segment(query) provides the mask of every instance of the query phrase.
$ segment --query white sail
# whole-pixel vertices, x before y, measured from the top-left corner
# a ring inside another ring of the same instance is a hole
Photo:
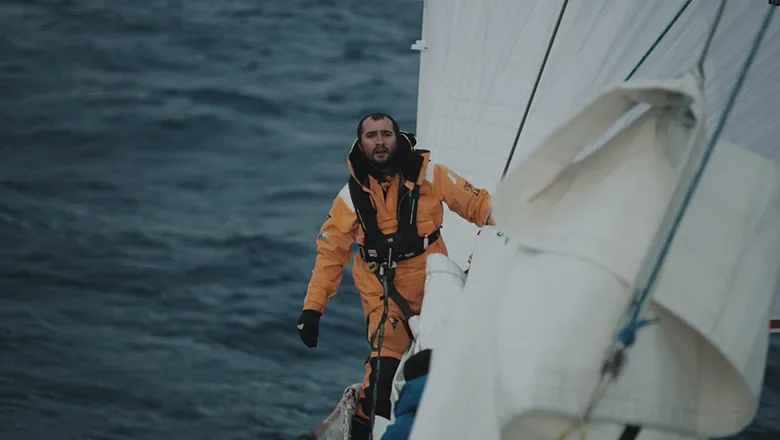
[[[488,0],[477,2],[461,0],[425,0],[421,42],[414,46],[421,50],[417,134],[421,147],[432,150],[432,160],[443,162],[476,185],[495,191],[514,140],[563,2],[548,0]],[[624,80],[686,2],[665,0],[634,2],[614,0],[571,0],[568,4],[514,154],[511,167],[515,167],[550,130],[606,87]],[[780,84],[774,74],[780,70],[780,46],[774,44],[780,33],[780,20],[773,21],[721,139],[780,161],[779,129],[776,103],[780,101]],[[728,1],[705,65],[706,118],[710,134],[719,117],[768,4],[761,2]],[[633,77],[638,78],[669,78],[688,70],[700,53],[719,1],[692,1]],[[446,210],[443,232],[452,260],[465,268],[476,237],[476,228]],[[780,321],[780,302],[776,302],[772,316]]]
[[[465,268],[472,252],[475,260],[458,302],[447,322],[447,337],[436,339],[430,375],[411,439],[459,438],[554,439],[577,417],[598,379],[598,370],[628,297],[630,284],[640,273],[668,207],[675,204],[693,172],[686,154],[700,155],[722,113],[769,4],[729,1],[703,68],[707,78],[699,91],[676,85],[672,78],[692,68],[702,48],[720,2],[692,2],[636,73],[635,78],[659,79],[650,92],[633,83],[619,93],[604,91],[621,83],[687,2],[537,1],[500,0],[479,2],[427,0],[422,37],[414,47],[422,49],[417,132],[421,146],[464,177],[496,194],[498,228],[506,227],[514,244],[508,244],[496,228],[485,228],[478,241],[475,228],[448,212],[443,233],[453,260]],[[780,264],[780,231],[772,220],[780,216],[780,126],[774,121],[780,88],[771,74],[780,70],[780,49],[771,43],[780,34],[780,22],[771,25],[681,229],[648,310],[661,318],[663,324],[646,329],[622,380],[611,388],[593,415],[589,439],[616,439],[626,424],[642,425],[638,440],[700,438],[733,434],[752,420],[760,396],[768,339],[766,328]],[[625,103],[641,101],[658,108],[608,143],[607,151],[572,167],[565,142],[585,149],[593,136],[607,129],[597,117],[617,118],[631,107]],[[565,3],[565,13],[514,155],[512,168],[523,167],[498,186],[560,10]],[[689,98],[706,127],[690,127],[684,118],[662,109],[676,93]],[[644,205],[635,198],[650,195]],[[576,115],[590,101],[591,108]]]

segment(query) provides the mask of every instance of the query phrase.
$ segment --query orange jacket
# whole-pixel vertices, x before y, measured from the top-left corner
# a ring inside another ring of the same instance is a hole
[[[406,185],[411,189],[414,181],[421,186],[417,206],[417,229],[420,236],[433,233],[441,227],[443,216],[443,201],[453,211],[468,221],[483,227],[490,211],[491,196],[486,190],[478,189],[443,165],[430,163],[428,151],[413,151],[415,142],[413,134],[404,134],[398,138],[398,154],[402,155],[400,168],[407,180]],[[358,221],[348,185],[345,185],[333,202],[327,218],[322,227],[317,239],[317,255],[304,302],[303,308],[323,312],[329,298],[335,294],[342,280],[344,267],[348,265],[351,254],[351,246],[354,242],[363,243],[364,233]],[[397,230],[396,208],[398,204],[398,174],[394,175],[389,183],[382,184],[365,171],[365,157],[355,141],[347,161],[350,174],[360,182],[367,182],[368,186],[361,184],[364,190],[369,191],[377,212],[377,223],[382,233],[387,234]],[[443,237],[439,237],[423,254],[397,262],[395,285],[398,291],[407,301],[415,314],[420,312],[424,287],[426,257],[432,253],[447,253]],[[381,285],[358,252],[353,261],[353,279],[361,297],[365,316],[383,306]],[[400,312],[390,300],[391,314],[400,317]],[[383,185],[387,190],[387,195],[383,196]]]

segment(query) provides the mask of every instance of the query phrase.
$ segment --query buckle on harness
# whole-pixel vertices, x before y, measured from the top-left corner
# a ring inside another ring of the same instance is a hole
[[[375,261],[371,261],[369,262],[368,263],[368,267],[371,272],[377,272],[377,271],[379,267],[378,263]]]

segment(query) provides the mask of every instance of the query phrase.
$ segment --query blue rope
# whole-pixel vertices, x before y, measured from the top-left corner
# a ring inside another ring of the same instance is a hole
[[[775,6],[769,6],[760,28],[756,36],[750,52],[747,57],[717,126],[704,152],[703,158],[685,195],[681,208],[678,212],[658,258],[654,264],[651,274],[637,301],[630,321],[621,331],[618,335],[618,340],[625,348],[630,346],[635,342],[637,330],[657,320],[640,319],[640,313],[656,281],[683,217],[721,133],[731,112],[765,34],[772,19]]]
[[[651,46],[626,77],[624,81],[629,81],[633,76],[643,64],[649,56],[656,48],[671,29],[687,8],[691,4],[692,0],[687,0],[681,7],[663,31],[657,38]]]

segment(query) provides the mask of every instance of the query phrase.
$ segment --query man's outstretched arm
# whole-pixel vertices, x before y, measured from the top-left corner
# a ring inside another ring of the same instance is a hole
[[[486,190],[477,188],[468,181],[457,174],[444,165],[439,164],[435,164],[433,184],[436,189],[441,195],[443,200],[453,212],[470,222],[480,227],[484,226],[487,220],[487,224],[494,224],[492,217],[488,220],[491,204],[491,196]]]

